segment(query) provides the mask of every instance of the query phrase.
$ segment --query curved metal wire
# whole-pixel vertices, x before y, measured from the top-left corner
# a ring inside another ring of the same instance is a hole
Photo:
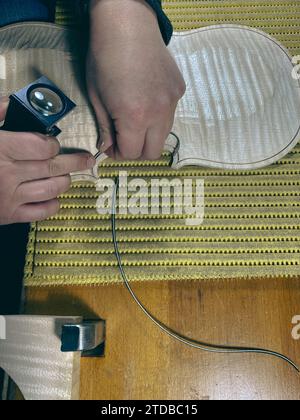
[[[291,366],[300,374],[300,369],[291,359],[284,355],[277,352],[265,349],[245,347],[227,346],[208,344],[186,337],[173,330],[155,317],[150,312],[139,299],[131,287],[126,273],[124,269],[118,243],[117,235],[116,220],[117,198],[119,187],[119,178],[116,179],[112,203],[112,216],[111,220],[112,230],[112,235],[115,253],[117,260],[120,273],[126,287],[131,296],[135,302],[148,318],[160,329],[165,333],[174,339],[188,346],[212,353],[220,353],[241,354],[250,353],[267,355],[278,358],[286,362]]]

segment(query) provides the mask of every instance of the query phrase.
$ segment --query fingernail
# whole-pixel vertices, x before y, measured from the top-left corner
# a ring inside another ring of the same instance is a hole
[[[100,137],[97,142],[97,145],[96,146],[99,151],[100,151],[100,150],[103,145],[102,139]]]
[[[90,157],[87,161],[87,168],[89,169],[93,168],[96,164],[96,159],[95,161],[94,157]]]
[[[103,143],[100,148],[100,150],[99,148],[100,152],[105,153],[103,152],[107,152],[106,151],[110,146],[104,143]]]

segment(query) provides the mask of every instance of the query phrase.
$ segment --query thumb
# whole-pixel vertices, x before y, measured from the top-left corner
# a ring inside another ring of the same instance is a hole
[[[7,111],[9,105],[9,101],[10,101],[8,97],[1,97],[0,100],[0,121],[4,121]]]

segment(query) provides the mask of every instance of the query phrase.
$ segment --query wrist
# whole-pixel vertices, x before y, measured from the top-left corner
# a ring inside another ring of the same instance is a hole
[[[120,2],[120,0],[86,0],[88,3],[90,8],[92,8],[96,6],[100,3],[107,3],[112,4]],[[142,3],[143,4],[148,5],[148,4],[146,0],[123,0],[122,3],[124,3],[127,1],[138,3]]]
[[[136,38],[137,36],[152,39],[157,36],[158,40],[162,40],[156,13],[148,4],[145,0],[91,0],[89,4],[90,23],[91,35],[91,40],[95,39],[98,42],[104,43],[117,37],[121,33],[127,39],[131,36]]]
[[[146,0],[88,0],[87,3],[89,12],[92,18],[93,14],[100,5],[107,8],[107,10],[110,9],[115,11],[115,10],[119,9],[120,11],[125,8],[141,7],[142,6],[144,7],[144,11],[147,10],[152,13],[152,15],[156,17],[156,14],[152,7],[150,6]]]

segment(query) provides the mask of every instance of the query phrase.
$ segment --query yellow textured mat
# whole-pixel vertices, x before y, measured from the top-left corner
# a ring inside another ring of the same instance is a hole
[[[174,216],[138,216],[118,217],[118,237],[124,265],[130,279],[134,281],[149,280],[194,280],[243,277],[300,276],[299,252],[300,230],[299,222],[300,150],[299,144],[290,155],[276,165],[259,171],[237,172],[190,168],[174,173],[168,166],[168,158],[164,157],[161,161],[146,164],[105,162],[100,172],[100,177],[117,176],[120,168],[128,170],[130,176],[151,177],[197,176],[205,178],[206,214],[204,224],[198,227],[187,227],[181,219]],[[101,284],[121,281],[112,245],[110,221],[108,217],[98,215],[95,208],[97,197],[93,184],[74,184],[72,189],[62,197],[62,210],[55,218],[33,226],[29,242],[25,276],[27,285],[34,286],[68,284]],[[287,47],[293,55],[300,54],[300,0],[207,1],[203,0],[185,1],[165,0],[164,5],[177,30],[181,30],[222,23],[232,23],[257,27],[274,36]],[[74,23],[69,3],[59,2],[57,17],[59,23]]]

